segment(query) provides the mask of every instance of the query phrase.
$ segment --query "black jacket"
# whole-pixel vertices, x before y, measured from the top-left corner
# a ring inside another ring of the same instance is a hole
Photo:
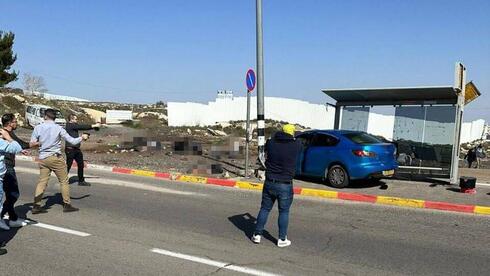
[[[15,154],[13,154],[7,153],[6,155],[5,153],[4,161],[7,168],[11,168],[15,167]],[[8,132],[13,140],[17,141],[21,146],[23,150],[26,149],[30,148],[29,143],[28,143],[22,140],[17,136],[15,134],[13,131],[8,131]]]
[[[268,140],[265,146],[266,158],[266,179],[271,180],[289,182],[294,178],[297,158],[301,150],[301,143],[292,136],[283,132],[277,132],[274,137]]]
[[[78,131],[88,130],[92,130],[93,129],[91,125],[82,124],[72,123],[67,123],[65,128],[67,132],[70,136],[74,138],[78,138],[79,137],[79,133]],[[71,144],[67,142],[66,145],[67,147],[78,148],[80,147],[80,144],[76,145],[71,145]]]

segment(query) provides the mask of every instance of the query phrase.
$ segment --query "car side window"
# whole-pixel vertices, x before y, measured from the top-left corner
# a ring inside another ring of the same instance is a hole
[[[324,134],[316,134],[313,138],[311,144],[311,146],[322,147],[327,147],[334,146],[338,143],[338,139],[332,136]]]
[[[301,143],[304,148],[305,148],[311,144],[312,139],[313,135],[311,134],[303,134],[299,136],[298,135],[296,139],[298,139]]]

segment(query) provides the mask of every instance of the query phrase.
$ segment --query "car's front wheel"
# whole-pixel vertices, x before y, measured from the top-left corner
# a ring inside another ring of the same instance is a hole
[[[327,179],[330,185],[336,188],[344,188],[348,186],[349,184],[349,176],[346,170],[340,165],[332,165],[334,166],[330,167],[327,173]]]

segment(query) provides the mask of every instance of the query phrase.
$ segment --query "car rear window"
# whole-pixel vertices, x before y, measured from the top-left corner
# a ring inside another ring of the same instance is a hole
[[[382,143],[384,142],[380,139],[372,135],[365,133],[359,132],[361,133],[348,133],[342,134],[350,140],[357,144],[367,145],[370,144],[375,144]]]

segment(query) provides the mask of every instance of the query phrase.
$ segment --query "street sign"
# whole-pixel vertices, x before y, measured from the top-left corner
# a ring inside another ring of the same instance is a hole
[[[246,77],[246,84],[248,92],[252,92],[254,90],[256,83],[256,77],[255,72],[251,69],[250,68],[247,72]]]
[[[255,72],[251,69],[249,69],[246,74],[247,97],[247,104],[246,125],[246,146],[245,167],[245,177],[248,178],[249,176],[248,172],[249,164],[249,146],[251,133],[250,132],[250,102],[251,94],[255,87],[256,83],[256,77]]]

